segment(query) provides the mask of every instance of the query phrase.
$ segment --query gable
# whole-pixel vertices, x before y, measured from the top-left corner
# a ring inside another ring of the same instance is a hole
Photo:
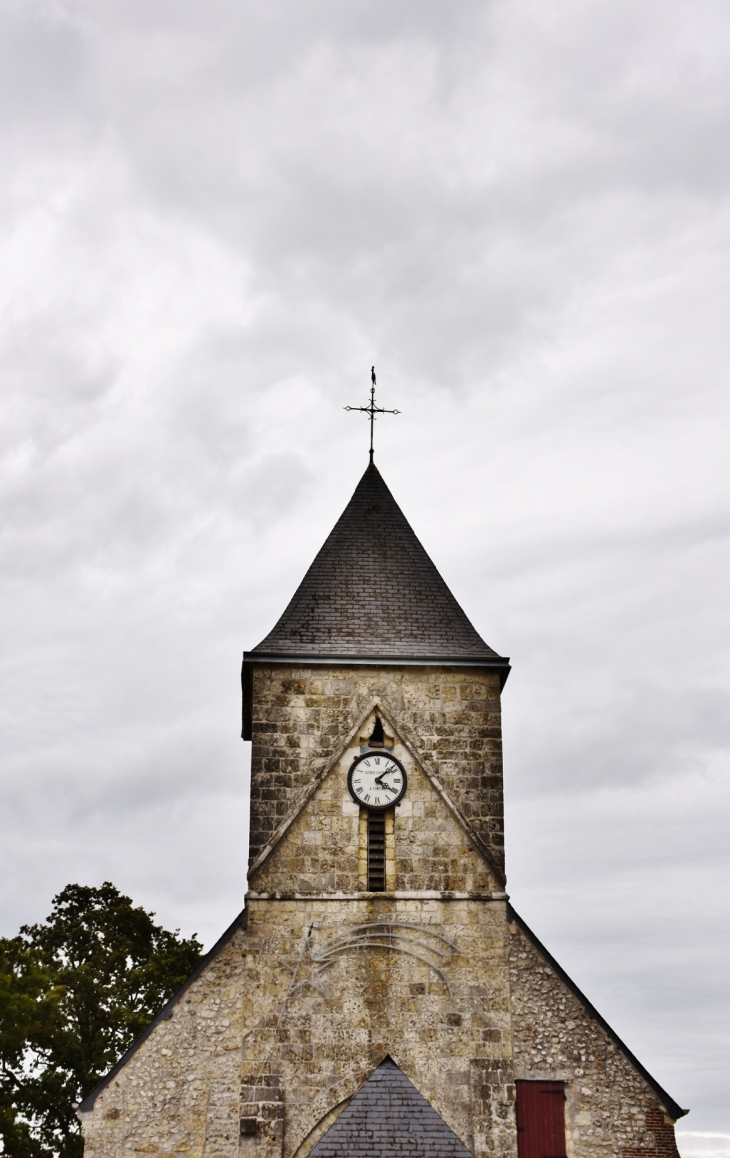
[[[633,1054],[512,907],[508,904],[511,1006],[516,1077],[553,1078],[571,1084],[581,1097],[603,1090],[600,1100],[611,1107],[618,1121],[622,1105],[627,1099],[659,1108],[673,1121],[689,1113],[674,1101]],[[579,1127],[580,1104],[573,1105]]]
[[[367,891],[365,856],[367,842],[365,813],[352,798],[347,787],[347,772],[373,729],[376,718],[382,719],[386,728],[388,748],[407,770],[408,788],[405,798],[395,807],[387,836],[389,864],[388,891],[407,893],[491,894],[502,886],[484,854],[474,846],[479,842],[457,810],[414,753],[413,747],[400,737],[380,704],[370,709],[324,775],[300,804],[299,810],[276,841],[248,874],[252,898],[273,894],[302,896],[322,894],[348,896]]]
[[[246,911],[240,914],[182,986],[108,1074],[83,1100],[76,1110],[83,1127],[85,1151],[110,1158],[140,1153],[173,1154],[182,1150],[200,1156],[221,1126],[230,1135],[237,1129],[236,1110],[240,1081],[240,1054],[243,1023]]]
[[[456,1135],[392,1060],[387,1057],[362,1086],[351,1101],[310,1152],[311,1158],[388,1158],[401,1152],[428,1155],[434,1158],[471,1158],[471,1154]]]

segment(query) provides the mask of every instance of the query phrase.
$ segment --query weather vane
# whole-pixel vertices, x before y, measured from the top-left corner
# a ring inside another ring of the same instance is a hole
[[[374,453],[373,441],[375,414],[392,414],[397,415],[401,412],[397,409],[389,410],[377,406],[375,402],[375,393],[376,379],[374,365],[371,369],[371,397],[369,406],[359,407],[346,406],[344,409],[348,411],[354,411],[366,413],[370,416],[370,448],[369,452],[371,465],[373,463]]]

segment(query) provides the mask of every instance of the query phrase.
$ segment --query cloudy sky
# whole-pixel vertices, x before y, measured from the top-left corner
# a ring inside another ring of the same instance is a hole
[[[728,425],[730,421],[730,13],[724,0],[458,0],[5,0],[0,13],[1,213],[0,493],[2,506],[0,932],[43,917],[64,883],[112,881],[165,922],[213,942],[243,904],[247,819],[247,747],[239,740],[239,655],[268,632],[351,493],[367,461],[367,421],[342,409],[366,402],[371,363],[376,363],[381,403],[403,412],[377,424],[377,462],[412,524],[482,635],[515,664],[504,696],[509,887],[516,907],[672,1096],[693,1111],[682,1123],[682,1154],[706,1158],[730,1154],[728,926],[730,690]]]

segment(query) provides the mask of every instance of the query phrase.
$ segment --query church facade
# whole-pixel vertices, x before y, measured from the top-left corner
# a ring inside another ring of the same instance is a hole
[[[485,644],[455,600],[372,463],[274,630],[243,659],[243,737],[253,743],[248,888],[244,909],[187,982],[80,1108],[87,1154],[108,1158],[335,1158],[397,1155],[493,1158],[677,1158],[673,1123],[685,1113],[645,1070],[516,913],[506,893],[500,700],[510,663]]]

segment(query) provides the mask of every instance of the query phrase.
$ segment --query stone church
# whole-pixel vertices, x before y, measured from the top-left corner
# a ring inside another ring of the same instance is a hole
[[[276,626],[243,660],[243,739],[252,742],[249,867],[245,906],[202,963],[79,1109],[88,1155],[102,1158],[383,1158],[387,1155],[498,1158],[677,1158],[673,1124],[685,1112],[651,1076],[517,914],[506,893],[500,699],[510,663],[485,643],[454,598],[372,462]]]

